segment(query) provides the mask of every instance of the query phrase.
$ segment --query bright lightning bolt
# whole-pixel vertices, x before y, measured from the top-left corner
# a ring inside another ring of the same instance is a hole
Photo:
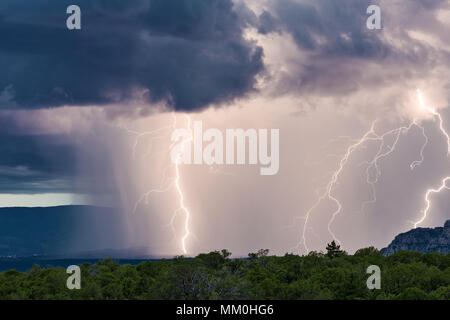
[[[176,174],[175,183],[176,189],[179,196],[179,202],[180,208],[184,212],[185,216],[185,222],[184,227],[185,233],[181,240],[181,244],[184,255],[187,253],[186,246],[186,241],[190,234],[189,226],[189,222],[191,214],[187,208],[184,203],[184,195],[180,186],[180,178],[179,167],[181,163],[182,157],[180,152],[177,156],[175,167]],[[183,146],[187,143],[190,143],[192,140],[192,135],[190,138],[183,140],[182,144]],[[188,118],[188,130],[190,130],[191,125],[191,121],[190,117],[186,117]],[[180,149],[184,151],[184,148]]]
[[[157,193],[165,193],[170,191],[174,187],[178,198],[179,207],[174,212],[169,224],[174,234],[175,234],[174,222],[176,217],[180,211],[184,213],[184,233],[180,240],[180,245],[184,254],[187,254],[186,242],[192,234],[189,227],[191,214],[185,204],[185,196],[181,184],[180,166],[182,163],[182,151],[176,155],[176,162],[164,168],[160,184],[160,188],[151,189],[144,193],[136,202],[133,209],[133,214],[135,214],[139,206],[144,200],[147,205],[152,194]],[[167,138],[167,135],[161,135],[155,136],[156,133],[164,132],[164,130],[175,129],[177,124],[177,120],[175,114],[172,113],[173,121],[172,126],[165,126],[151,131],[141,132],[125,129],[130,133],[136,135],[136,139],[133,148],[133,157],[136,157],[136,150],[140,140],[141,139],[147,136],[151,137],[149,150],[147,152],[144,156],[152,154],[151,149],[153,141],[157,139]],[[166,180],[168,180],[167,171],[170,167],[174,167],[175,177],[169,178],[170,182],[166,184]],[[187,121],[187,130],[191,130],[191,118],[186,115]],[[192,141],[192,136],[181,141],[182,146]],[[165,154],[169,153],[172,148],[174,143],[169,145],[168,149],[160,153]],[[179,149],[184,151],[184,148]]]
[[[450,137],[446,130],[444,129],[442,116],[433,108],[426,106],[423,97],[421,90],[417,90],[418,97],[421,108],[429,112],[439,119],[439,129],[446,139],[447,143],[447,156],[450,156]],[[426,206],[420,219],[413,223],[415,228],[424,221],[427,217],[431,206],[431,202],[429,198],[430,194],[435,193],[439,193],[445,189],[450,189],[447,185],[447,181],[450,180],[450,176],[443,179],[440,187],[436,189],[428,189],[425,194],[425,198]]]
[[[336,210],[332,213],[332,218],[328,224],[328,231],[336,241],[340,242],[333,233],[331,229],[331,225],[335,217],[341,210],[342,206],[338,199],[333,196],[332,193],[333,188],[335,185],[351,154],[361,145],[368,140],[373,140],[373,136],[375,135],[374,128],[375,122],[373,122],[369,131],[365,133],[363,137],[355,143],[350,146],[345,154],[339,163],[339,168],[332,175],[332,177],[326,188],[325,192],[323,193],[313,205],[306,213],[303,228],[303,233],[302,235],[303,245],[308,253],[309,249],[306,242],[306,233],[311,213],[326,199],[333,201],[336,205]]]
[[[425,209],[423,211],[423,215],[418,221],[414,223],[414,228],[418,228],[416,227],[425,220],[427,216],[431,206],[431,202],[429,198],[429,196],[433,193],[439,193],[443,190],[446,189],[450,190],[450,186],[447,186],[447,181],[449,181],[450,177],[447,177],[443,179],[440,187],[436,189],[428,189],[425,195],[425,199],[426,205]]]
[[[310,251],[307,245],[306,233],[308,229],[308,225],[311,215],[323,201],[328,200],[334,203],[336,208],[332,213],[327,226],[329,233],[333,239],[340,243],[336,236],[332,230],[332,225],[336,217],[342,210],[342,203],[333,195],[333,191],[338,182],[339,178],[350,157],[354,151],[363,146],[366,142],[375,141],[380,143],[377,152],[371,161],[365,161],[366,169],[366,183],[370,186],[372,196],[371,200],[363,202],[360,212],[364,212],[364,208],[368,205],[376,202],[376,190],[375,186],[381,174],[381,170],[379,166],[379,162],[394,152],[402,134],[407,132],[414,126],[418,127],[421,131],[424,138],[424,142],[421,147],[420,152],[420,159],[414,161],[409,165],[412,170],[423,163],[424,159],[424,152],[429,140],[424,127],[418,124],[414,119],[408,126],[404,126],[393,129],[381,134],[375,133],[375,127],[376,121],[373,122],[369,130],[363,136],[348,147],[345,154],[341,158],[339,162],[338,169],[332,173],[331,178],[326,187],[324,192],[306,213],[303,218],[304,220],[302,238],[302,243],[306,251]],[[447,155],[450,156],[450,136],[444,128],[442,116],[436,110],[425,105],[421,91],[417,90],[419,102],[421,109],[430,113],[439,120],[439,128],[447,142]],[[450,189],[446,184],[450,180],[450,176],[443,179],[440,187],[436,189],[428,189],[425,195],[426,207],[423,211],[422,217],[413,224],[415,228],[426,219],[431,206],[431,202],[429,196],[433,193],[438,193],[445,189]],[[393,141],[390,146],[386,142],[386,138],[393,136]],[[300,247],[300,242],[296,247]],[[373,176],[370,172],[374,172]]]
[[[441,114],[439,113],[433,108],[426,106],[423,97],[421,90],[417,90],[417,93],[421,108],[429,112],[435,116],[439,119],[439,129],[446,139],[447,143],[447,155],[450,156],[450,137],[446,130],[444,128],[443,124],[443,120]]]

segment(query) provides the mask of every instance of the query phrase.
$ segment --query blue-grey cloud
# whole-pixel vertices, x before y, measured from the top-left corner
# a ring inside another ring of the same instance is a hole
[[[24,135],[15,135],[2,133],[0,136],[0,165],[0,193],[25,193],[74,191],[73,181],[76,174],[76,149],[62,137],[51,135],[40,136]]]
[[[351,56],[358,57],[382,57],[386,55],[390,48],[379,39],[379,33],[371,31],[366,28],[366,8],[375,2],[367,0],[333,1],[326,0],[322,1],[308,1],[280,0],[271,2],[271,11],[265,11],[260,15],[258,28],[261,33],[266,33],[273,31],[290,33],[298,46],[304,50],[313,51],[322,55],[337,57]]]
[[[4,0],[0,6],[0,107],[18,106],[23,108],[33,108],[66,105],[96,105],[124,103],[134,99],[144,103],[166,101],[176,110],[192,110],[230,101],[253,90],[255,76],[263,69],[262,49],[243,38],[244,24],[234,10],[232,0],[148,0],[126,1],[79,0],[76,4],[80,6],[82,13],[82,30],[70,31],[66,29],[66,9],[73,1],[46,1]]]

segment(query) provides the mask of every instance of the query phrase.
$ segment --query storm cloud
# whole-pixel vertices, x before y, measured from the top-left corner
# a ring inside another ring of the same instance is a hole
[[[130,228],[130,237],[140,246],[151,246],[155,253],[182,253],[179,241],[185,229],[185,218],[179,209],[180,198],[172,180],[178,175],[186,206],[191,213],[190,224],[192,234],[187,243],[189,254],[227,247],[238,256],[265,247],[278,254],[295,251],[307,253],[300,240],[304,234],[310,249],[323,250],[332,237],[327,227],[335,207],[332,201],[324,201],[314,211],[305,230],[305,215],[326,187],[350,144],[373,127],[377,134],[417,121],[421,125],[399,135],[397,149],[379,162],[380,176],[376,184],[377,203],[370,201],[374,194],[367,180],[366,166],[380,146],[374,142],[365,144],[352,154],[332,192],[342,201],[342,209],[331,226],[348,252],[370,245],[385,246],[398,233],[410,229],[421,214],[426,190],[437,185],[450,172],[445,138],[439,128],[437,119],[426,112],[418,99],[417,90],[423,93],[424,105],[432,107],[442,115],[443,127],[449,129],[450,81],[450,2],[439,0],[244,0],[135,0],[131,1],[3,0],[0,4],[0,111],[0,193],[27,193],[62,192],[114,199],[106,205],[119,208]],[[187,128],[189,116],[192,121],[201,120],[205,129],[256,128],[280,128],[280,170],[276,176],[260,177],[255,167],[235,166],[181,166],[179,172],[170,165],[169,153],[173,128]],[[421,226],[441,225],[448,217],[448,193],[433,196],[433,211]],[[82,31],[69,31],[66,27],[66,7],[78,3],[82,12]],[[367,7],[371,4],[381,5],[382,30],[370,30],[366,27]],[[384,142],[386,148],[394,145],[390,134]],[[411,162],[422,164],[411,170]]]
[[[132,101],[143,103],[163,102],[176,110],[197,110],[212,104],[228,102],[253,90],[256,75],[263,69],[262,49],[243,37],[244,24],[234,10],[232,0],[171,0],[103,1],[83,0],[77,1],[82,13],[82,30],[69,31],[66,27],[66,9],[74,1],[44,1],[5,0],[0,5],[0,107],[40,108],[67,105],[99,105],[124,103]]]
[[[450,55],[445,44],[450,43],[447,24],[439,18],[439,12],[450,9],[450,2],[441,0],[419,1],[408,1],[408,6],[402,1],[387,1],[351,0],[343,1],[325,0],[321,1],[305,0],[266,0],[252,6],[259,9],[252,15],[248,13],[244,16],[260,35],[278,35],[283,38],[290,37],[295,44],[297,51],[288,53],[284,68],[271,69],[269,82],[274,88],[270,91],[276,95],[292,93],[302,96],[336,97],[347,97],[365,90],[381,90],[402,82],[407,83],[430,75],[438,69],[449,65]],[[382,30],[370,30],[366,27],[367,9],[371,5],[380,5]],[[441,75],[447,72],[440,70]],[[422,38],[422,34],[428,35]]]

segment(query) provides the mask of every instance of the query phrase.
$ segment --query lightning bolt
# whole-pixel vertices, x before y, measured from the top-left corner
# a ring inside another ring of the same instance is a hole
[[[179,210],[183,211],[185,215],[185,222],[184,227],[185,233],[181,240],[181,246],[184,254],[188,253],[187,252],[186,247],[186,241],[190,234],[189,226],[189,222],[191,214],[187,208],[184,203],[184,195],[180,185],[180,176],[179,167],[182,162],[181,151],[177,156],[175,167],[176,174],[175,183],[176,188],[179,198]],[[182,146],[192,141],[192,136],[182,141]],[[188,130],[192,129],[191,128],[191,118],[187,115],[188,123]],[[179,149],[184,151],[184,148]]]
[[[414,125],[424,130],[424,128],[416,123],[416,121],[413,121],[407,126],[396,128],[377,136],[380,142],[381,142],[377,152],[371,161],[366,161],[361,164],[367,164],[366,171],[366,183],[370,186],[371,192],[371,199],[362,203],[360,212],[364,213],[367,205],[376,203],[377,199],[376,194],[376,188],[375,186],[378,182],[378,180],[381,175],[381,170],[379,166],[379,161],[394,152],[400,139],[402,133],[405,134],[409,132]],[[422,158],[413,162],[409,167],[415,167],[419,165],[423,162],[423,151],[426,145],[427,144],[422,145],[420,154]],[[391,135],[395,136],[392,145],[386,145],[385,139]],[[375,173],[372,179],[371,172]],[[428,141],[428,138],[425,140]]]
[[[365,207],[376,202],[376,184],[381,174],[381,170],[379,166],[379,162],[394,152],[402,134],[408,133],[412,127],[416,127],[420,129],[425,141],[420,148],[420,159],[413,161],[410,165],[411,171],[422,164],[424,160],[424,152],[429,140],[423,127],[414,119],[408,126],[404,126],[392,129],[382,134],[376,134],[375,127],[377,120],[373,121],[370,128],[360,139],[355,140],[345,137],[347,139],[352,142],[340,160],[337,169],[333,172],[324,192],[316,201],[305,214],[303,218],[304,222],[302,236],[302,242],[297,244],[295,248],[299,248],[302,243],[306,252],[309,252],[306,236],[309,221],[312,214],[322,202],[327,200],[333,202],[336,208],[332,213],[327,226],[328,231],[334,240],[341,244],[332,229],[332,225],[336,217],[342,210],[342,204],[333,193],[341,174],[353,153],[370,141],[375,141],[380,143],[377,151],[372,160],[363,162],[366,166],[366,183],[371,187],[371,199],[362,203],[361,212],[364,212]],[[439,128],[447,142],[447,155],[450,156],[450,136],[444,128],[442,116],[436,110],[425,105],[421,91],[417,90],[420,107],[425,111],[430,113],[439,120]],[[428,189],[425,194],[426,207],[422,212],[422,217],[414,223],[414,229],[426,219],[431,206],[430,195],[434,193],[438,193],[445,189],[450,189],[447,183],[450,179],[450,176],[443,179],[439,188],[435,189]],[[393,137],[393,142],[389,145],[385,140],[389,137]],[[374,175],[370,174],[374,171]]]
[[[416,160],[411,163],[410,166],[411,170],[413,170],[418,166],[419,166],[423,163],[424,159],[424,151],[429,141],[428,137],[425,132],[425,128],[421,126],[418,127],[420,128],[424,138],[424,142],[420,150],[420,160]]]
[[[450,180],[450,176],[443,179],[440,187],[436,189],[429,189],[426,191],[425,198],[426,206],[424,210],[423,209],[423,214],[421,218],[417,221],[414,224],[414,228],[418,228],[416,227],[425,220],[427,216],[431,206],[431,201],[428,197],[433,193],[439,193],[443,190],[446,189],[450,190],[450,189],[449,185],[448,187],[446,182]]]
[[[433,115],[438,118],[439,122],[439,128],[441,132],[446,139],[447,145],[447,156],[450,156],[450,137],[443,125],[443,120],[441,114],[439,113],[433,108],[426,106],[423,97],[422,93],[418,88],[417,93],[421,108],[429,112]]]
[[[191,235],[194,236],[190,230],[189,226],[190,222],[191,214],[185,203],[185,196],[181,184],[180,166],[182,163],[182,155],[181,151],[176,156],[176,162],[166,166],[163,170],[159,188],[153,188],[142,194],[135,204],[132,212],[134,215],[143,201],[147,206],[151,196],[155,193],[164,193],[168,192],[173,188],[175,189],[178,199],[179,207],[174,211],[169,224],[175,237],[176,232],[174,225],[175,219],[180,211],[184,213],[184,233],[180,240],[180,244],[183,254],[188,254],[186,242]],[[172,113],[173,122],[171,126],[165,126],[151,131],[141,132],[136,131],[125,128],[128,132],[137,136],[133,145],[133,150],[132,154],[134,159],[136,156],[136,150],[142,138],[150,136],[150,145],[144,156],[161,154],[168,155],[175,142],[171,143],[166,150],[153,154],[152,149],[153,140],[167,138],[168,134],[160,135],[155,135],[155,134],[169,130],[174,130],[177,126],[177,120],[176,115]],[[167,171],[171,168],[174,168],[175,173],[175,177],[168,177]],[[187,124],[187,129],[191,131],[191,118],[186,114]],[[181,141],[182,146],[192,141],[192,136]],[[180,150],[184,150],[184,148],[180,148]]]
[[[335,203],[337,208],[332,214],[332,218],[328,224],[328,231],[336,241],[340,243],[340,242],[332,231],[330,227],[333,221],[335,216],[341,211],[342,205],[337,198],[332,195],[333,189],[337,182],[339,177],[347,162],[351,154],[360,146],[364,143],[369,140],[373,140],[376,135],[374,131],[375,121],[374,121],[371,126],[370,130],[365,133],[362,138],[348,148],[345,154],[342,158],[339,163],[339,167],[332,175],[331,179],[327,185],[325,191],[318,199],[308,211],[306,212],[304,221],[302,238],[304,247],[308,253],[309,250],[306,239],[306,231],[308,227],[308,223],[312,212],[326,199],[328,199]]]
[[[417,228],[419,224],[420,224],[427,218],[429,211],[431,207],[431,201],[428,197],[433,193],[439,193],[445,189],[450,189],[447,185],[447,181],[450,180],[450,176],[446,176],[448,177],[443,178],[441,185],[436,189],[431,188],[426,191],[425,196],[426,208],[421,212],[423,213],[419,220],[414,223],[414,228]],[[433,108],[426,106],[423,97],[422,93],[418,88],[417,93],[418,97],[421,108],[429,112],[433,115],[438,118],[439,122],[439,128],[441,132],[446,139],[447,145],[447,156],[450,156],[450,137],[445,129],[443,124],[443,120],[441,114],[439,113]]]

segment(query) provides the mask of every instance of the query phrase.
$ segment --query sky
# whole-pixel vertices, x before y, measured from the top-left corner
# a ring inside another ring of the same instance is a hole
[[[86,205],[86,201],[82,196],[74,194],[54,193],[40,194],[0,194],[0,200],[2,204],[2,207],[45,207],[67,205]]]
[[[2,0],[0,8],[0,206],[51,206],[65,204],[89,204],[120,208],[123,247],[146,246],[151,254],[189,254],[227,248],[237,256],[266,247],[275,255],[290,252],[304,254],[311,250],[321,250],[334,238],[349,252],[368,246],[385,247],[399,233],[415,227],[440,227],[450,216],[450,190],[427,194],[427,190],[438,188],[450,172],[446,127],[450,132],[450,79],[450,0],[209,0],[95,0],[60,1],[48,0]],[[170,160],[171,134],[175,128],[186,128],[195,121],[202,121],[204,129],[279,129],[279,171],[273,176],[261,176],[256,165],[174,165]],[[66,29],[66,8],[75,3],[81,8],[81,30]],[[382,30],[367,29],[367,9],[373,3],[381,8]],[[373,127],[370,138],[352,147]],[[372,138],[391,131],[381,140]]]

